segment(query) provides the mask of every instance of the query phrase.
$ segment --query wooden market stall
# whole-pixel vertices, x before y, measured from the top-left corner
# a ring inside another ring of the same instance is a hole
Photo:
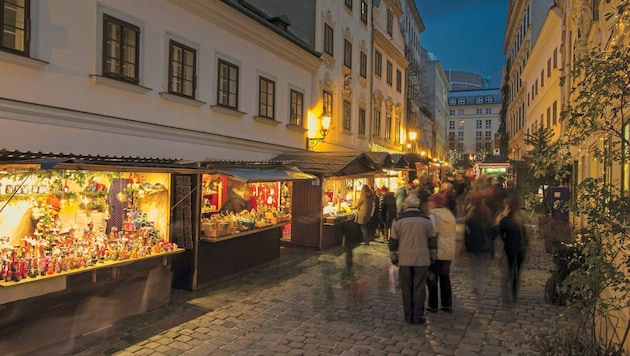
[[[374,175],[379,172],[373,160],[369,158],[367,154],[362,152],[318,152],[302,151],[300,152],[288,152],[277,156],[273,160],[292,163],[302,171],[317,176],[319,180],[311,181],[299,181],[293,183],[293,193],[296,198],[293,203],[293,218],[290,235],[283,238],[282,242],[288,245],[312,248],[322,250],[341,245],[344,241],[344,237],[355,231],[353,203],[358,199],[363,184],[374,185]]]
[[[297,181],[309,183],[317,177],[305,173],[292,166],[277,162],[198,162],[197,166],[208,171],[201,175],[195,196],[199,203],[198,217],[199,227],[194,248],[185,255],[174,257],[173,268],[175,272],[174,287],[193,290],[201,289],[265,263],[275,260],[280,257],[280,241],[285,235],[289,234],[293,216],[293,188]]]
[[[186,234],[174,235],[171,229],[174,217],[171,213],[175,172],[184,173],[197,169],[193,167],[182,167],[177,160],[10,151],[2,149],[0,153],[0,297],[0,334],[7,336],[17,334],[24,343],[8,345],[22,351],[41,349],[75,335],[92,332],[126,318],[167,304],[170,299],[171,282],[170,257],[184,252]]]

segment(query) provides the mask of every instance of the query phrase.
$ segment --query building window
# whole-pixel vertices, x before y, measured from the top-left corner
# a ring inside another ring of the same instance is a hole
[[[401,135],[401,121],[399,117],[396,117],[395,122],[394,132],[395,140],[396,143],[402,144]]]
[[[360,75],[362,78],[366,78],[367,76],[367,56],[364,52],[360,52]]]
[[[402,90],[402,75],[401,71],[397,69],[396,72],[396,90],[399,92],[403,91]]]
[[[547,77],[550,77],[552,68],[551,66],[552,66],[551,58],[549,58],[547,62]]]
[[[466,101],[464,97],[461,97],[457,99],[457,103],[458,105],[462,105],[466,103]]]
[[[343,130],[347,131],[351,131],[351,103],[348,101],[344,100],[343,105]]]
[[[553,125],[556,125],[557,123],[557,101],[554,101],[552,105],[552,115]]]
[[[303,126],[304,104],[304,94],[295,90],[291,89],[290,94],[290,125]]]
[[[448,126],[449,130],[455,130],[455,120],[449,120]]]
[[[465,112],[464,109],[459,109],[458,111],[458,115],[461,116],[463,116]]]
[[[138,67],[139,59],[139,40],[140,28],[107,15],[104,15],[103,24],[104,22],[103,41],[102,75],[136,84],[139,84],[139,71]]]
[[[545,69],[541,70],[540,79],[541,84],[541,88],[544,87],[544,70]]]
[[[457,99],[455,98],[449,98],[449,105],[456,105],[457,101]]]
[[[492,127],[492,120],[488,119],[486,119],[485,122],[485,129],[491,129]]]
[[[387,33],[391,36],[393,36],[393,12],[388,7],[387,12]]]
[[[485,113],[488,114],[492,114],[492,109],[490,108],[486,108]]]
[[[558,51],[556,47],[553,52],[553,69],[557,69],[557,68],[558,62],[557,64]]]
[[[455,132],[450,132],[449,131],[448,136],[449,141],[455,141]]]
[[[550,128],[551,126],[551,107],[548,107],[546,113],[546,122],[547,126],[545,127]]]
[[[482,120],[476,120],[476,129],[482,129]]]
[[[392,85],[393,81],[393,66],[391,62],[387,61],[386,67],[387,65],[386,74],[386,80],[389,85]]]
[[[463,141],[464,139],[464,132],[462,131],[458,131],[457,134],[458,138],[457,136],[458,141]]]
[[[482,138],[482,131],[476,131],[476,140],[481,140]]]
[[[351,0],[345,0],[345,5],[351,12],[352,10],[353,1]]]
[[[344,65],[348,68],[352,68],[352,45],[349,41],[345,40],[344,41]]]
[[[188,97],[194,99],[196,86],[195,80],[196,76],[196,50],[193,49],[170,39],[169,72],[169,93]]]
[[[490,131],[485,131],[485,139],[487,140],[491,140],[492,136],[492,132]]]
[[[361,0],[361,13],[360,17],[361,21],[365,24],[367,24],[368,20],[368,5],[366,1],[367,0]]]
[[[450,109],[449,111],[449,115],[451,116],[455,115],[455,110],[454,109]]]
[[[332,27],[331,28],[328,24],[324,24],[324,52],[331,56],[334,56],[334,49],[333,51],[334,46],[333,35],[334,35]]]
[[[381,124],[381,112],[379,109],[375,109],[374,112],[373,132],[373,136],[380,136]]]
[[[333,97],[331,92],[324,90],[323,93],[323,113],[325,114],[332,115],[333,111]]]
[[[386,114],[385,131],[385,139],[390,140],[392,139],[392,115],[389,113]]]
[[[459,142],[458,144],[457,142],[457,150],[460,150],[458,151],[463,152],[464,148],[464,144],[463,142]]]
[[[275,82],[271,80],[267,79],[263,77],[259,77],[259,116],[270,119],[274,119],[275,90]]]
[[[30,22],[30,0],[0,0],[0,50],[9,52],[25,56],[29,56],[30,40],[29,24]]]
[[[475,99],[475,103],[478,104],[483,104],[484,100],[484,98],[482,97],[476,97]]]
[[[458,129],[460,129],[460,130],[464,129],[465,120],[464,122],[464,120],[460,120],[459,122],[458,120]]]
[[[218,96],[217,101],[217,105],[226,107],[237,110],[238,108],[238,96],[239,74],[239,69],[237,66],[219,59],[218,66],[218,87],[217,92]]]
[[[379,51],[375,51],[374,61],[375,71],[375,75],[381,77],[382,73],[382,56],[380,52]]]
[[[358,117],[358,134],[361,135],[365,135],[366,131],[366,110],[363,108],[359,108]]]
[[[484,100],[486,104],[487,103],[493,103],[493,97],[491,96],[486,96]]]
[[[482,115],[483,114],[483,110],[481,108],[477,108],[476,110],[476,114],[478,115]]]

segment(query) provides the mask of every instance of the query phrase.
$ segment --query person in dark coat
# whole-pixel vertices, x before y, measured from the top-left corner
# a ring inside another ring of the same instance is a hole
[[[381,190],[383,192],[380,198],[380,217],[384,227],[383,232],[384,242],[388,242],[390,237],[390,232],[391,226],[393,221],[397,215],[397,211],[396,198],[394,193],[389,191],[387,187],[383,186]]]
[[[525,251],[527,244],[527,239],[525,235],[525,229],[522,224],[524,219],[521,215],[519,200],[516,197],[508,201],[508,214],[500,220],[499,225],[500,237],[503,242],[505,255],[507,259],[508,279],[508,286],[511,286],[512,302],[517,302],[521,267],[525,257]]]
[[[465,220],[464,244],[469,257],[473,282],[473,292],[477,298],[477,302],[481,302],[481,297],[484,291],[484,283],[485,275],[490,258],[493,253],[493,222],[491,213],[484,203],[484,195],[482,191],[477,193],[468,193],[470,205]]]

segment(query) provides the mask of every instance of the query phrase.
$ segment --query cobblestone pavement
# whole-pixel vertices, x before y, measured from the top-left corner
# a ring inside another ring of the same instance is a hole
[[[559,316],[561,308],[544,302],[544,286],[552,267],[551,257],[544,252],[542,242],[534,236],[523,271],[520,295],[516,305],[501,302],[501,264],[504,259],[500,254],[493,260],[486,277],[487,287],[480,304],[472,293],[466,255],[460,251],[451,268],[454,299],[454,313],[428,313],[426,325],[408,325],[404,323],[400,292],[391,293],[388,283],[389,258],[386,244],[380,243],[357,246],[352,253],[352,272],[346,269],[347,255],[342,247],[322,252],[296,248],[283,248],[279,259],[261,268],[215,286],[196,292],[173,290],[169,305],[132,318],[107,329],[46,351],[46,355],[62,354],[93,355],[396,355],[532,355],[527,336],[528,331],[549,327]]]

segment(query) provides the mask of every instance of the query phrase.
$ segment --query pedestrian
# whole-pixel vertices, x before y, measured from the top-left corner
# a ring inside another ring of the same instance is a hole
[[[388,242],[390,237],[390,233],[391,227],[393,221],[397,215],[397,211],[396,198],[393,192],[390,192],[386,186],[383,186],[381,190],[382,190],[383,194],[381,195],[380,210],[380,215],[383,226],[383,236],[384,242]]]
[[[426,285],[427,277],[432,258],[437,257],[435,242],[435,232],[430,218],[419,209],[420,201],[416,195],[411,195],[406,198],[404,203],[406,207],[396,218],[392,224],[391,237],[388,245],[392,264],[400,266],[399,276],[405,322],[409,324],[424,324],[426,320],[424,314],[426,295]]]
[[[479,303],[484,290],[484,283],[485,275],[489,260],[493,251],[493,223],[490,211],[485,205],[483,192],[474,193],[472,192],[468,194],[470,204],[465,219],[464,243],[469,258],[473,283],[473,291]]]
[[[400,213],[403,209],[403,204],[405,200],[408,195],[408,186],[406,183],[405,179],[401,177],[400,176],[397,180],[397,187],[395,191],[396,204],[397,208],[397,214],[401,214]]]
[[[361,235],[361,240],[364,245],[369,245],[370,237],[368,233],[368,224],[372,216],[375,197],[374,193],[366,183],[362,188],[361,194],[357,202],[356,208],[357,208],[356,212],[355,221],[359,227]]]
[[[452,291],[450,277],[450,268],[452,260],[455,258],[456,242],[456,218],[447,206],[448,198],[445,192],[440,192],[429,197],[428,205],[429,207],[429,216],[434,224],[437,243],[437,258],[430,267],[436,278],[428,282],[429,295],[428,302],[428,311],[433,312],[438,312],[438,291],[442,311],[452,313],[453,308],[452,303]]]
[[[526,249],[528,244],[525,229],[523,225],[523,218],[520,208],[520,201],[515,197],[507,202],[507,206],[508,212],[506,216],[502,218],[499,224],[500,237],[503,242],[505,256],[507,260],[507,287],[511,287],[511,302],[516,302],[518,298],[518,294],[520,277],[521,267],[525,258]],[[510,302],[509,293],[503,297],[506,301]]]
[[[451,211],[454,216],[457,216],[457,198],[454,186],[451,182],[444,182],[440,188],[440,193],[445,193],[446,201],[445,206]]]

